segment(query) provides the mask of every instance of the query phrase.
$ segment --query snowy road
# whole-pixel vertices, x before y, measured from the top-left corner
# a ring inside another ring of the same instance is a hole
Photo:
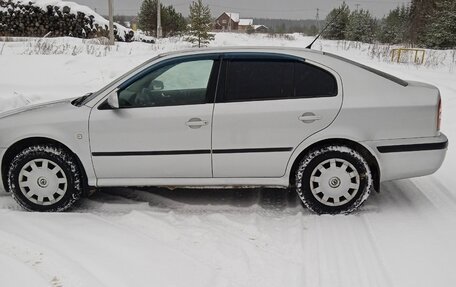
[[[21,211],[9,196],[0,198],[0,275],[33,282],[34,286],[278,286],[430,286],[440,282],[439,286],[452,286],[456,279],[454,268],[456,229],[456,197],[452,192],[442,187],[435,178],[405,180],[384,184],[382,193],[373,195],[358,214],[347,216],[316,216],[301,208],[294,194],[284,194],[282,190],[153,190],[147,191],[112,189],[96,194],[92,199],[85,199],[73,213],[59,214],[34,214]],[[26,284],[9,286],[32,286]]]
[[[107,189],[85,200],[72,213],[44,214],[23,212],[9,195],[0,194],[0,286],[14,287],[67,286],[95,287],[154,286],[263,286],[331,286],[383,286],[413,287],[426,286],[454,286],[456,279],[455,265],[456,249],[456,180],[456,156],[452,149],[452,139],[456,137],[456,73],[448,66],[429,68],[392,64],[373,60],[360,50],[338,50],[332,41],[322,41],[325,50],[346,56],[407,79],[426,81],[436,85],[441,89],[444,102],[443,129],[450,139],[450,152],[441,170],[432,176],[383,184],[380,194],[373,194],[358,213],[347,216],[316,216],[301,207],[295,195],[281,190],[260,189],[254,190],[176,190],[152,189],[147,191],[126,189]],[[24,55],[24,43],[8,43],[0,56],[0,109],[4,110],[34,102],[79,95],[99,87],[129,68],[154,55],[146,46],[122,46],[104,58],[90,55]],[[298,39],[293,42],[252,36],[251,44],[304,46],[308,39]],[[214,45],[245,44],[245,35],[218,34]],[[157,45],[163,50],[180,48],[185,44],[172,42]]]

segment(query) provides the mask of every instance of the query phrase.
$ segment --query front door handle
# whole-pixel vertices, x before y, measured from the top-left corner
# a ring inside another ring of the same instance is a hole
[[[193,118],[186,122],[186,125],[190,128],[194,129],[201,128],[203,126],[204,126],[208,125],[208,121],[200,119],[201,118]]]
[[[312,123],[314,122],[322,119],[322,117],[314,114],[315,113],[307,112],[300,116],[298,119],[304,123]]]

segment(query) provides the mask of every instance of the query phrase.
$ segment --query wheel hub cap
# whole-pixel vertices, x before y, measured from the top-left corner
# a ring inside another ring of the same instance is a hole
[[[330,179],[329,182],[330,187],[335,188],[339,187],[341,183],[341,181],[338,177],[334,177]]]
[[[38,178],[37,182],[38,186],[42,188],[46,188],[48,186],[48,182],[46,178],[42,177]]]
[[[52,161],[47,159],[34,159],[25,164],[20,171],[18,180],[19,182],[19,187],[23,195],[32,202],[39,205],[50,205],[54,204],[62,199],[66,192],[68,187],[68,180],[63,170],[59,165]]]
[[[358,172],[354,166],[349,162],[343,159],[329,159],[319,164],[311,173],[310,188],[313,195],[322,204],[330,206],[340,206],[346,204],[354,198],[358,192],[360,185],[360,177]]]

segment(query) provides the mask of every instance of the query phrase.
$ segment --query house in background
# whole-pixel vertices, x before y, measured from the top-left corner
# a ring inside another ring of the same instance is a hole
[[[217,31],[224,31],[243,32],[247,32],[250,26],[254,32],[259,33],[267,33],[269,29],[263,25],[254,25],[254,19],[240,19],[240,14],[231,12],[223,12],[215,21],[214,29]]]
[[[225,12],[224,12],[216,19],[215,26],[215,30],[229,31],[238,30],[240,18],[239,13]]]
[[[255,33],[268,33],[269,29],[269,28],[263,25],[253,25],[253,26]]]
[[[240,19],[239,24],[238,26],[240,31],[245,31],[247,30],[249,26],[253,26],[253,19]]]

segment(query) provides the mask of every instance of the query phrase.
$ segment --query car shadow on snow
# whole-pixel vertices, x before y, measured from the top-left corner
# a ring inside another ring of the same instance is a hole
[[[299,199],[295,192],[287,189],[258,188],[254,189],[182,189],[150,188],[135,189],[131,188],[103,188],[98,191],[87,199],[83,199],[80,205],[74,210],[77,212],[91,212],[91,210],[104,212],[108,209],[115,213],[121,213],[136,210],[135,209],[182,213],[253,213],[276,214],[280,213],[291,214],[296,214],[303,211],[306,212],[302,207]]]
[[[124,213],[136,210],[148,210],[165,212],[186,213],[196,214],[203,213],[247,214],[252,213],[277,216],[282,215],[286,216],[299,214],[308,215],[313,214],[303,207],[300,200],[294,191],[290,189],[259,188],[251,189],[185,189],[147,188],[139,189],[127,188],[104,188],[95,193],[92,197],[83,200],[76,212],[101,212]],[[373,192],[363,206],[352,215],[360,215],[389,212],[400,212],[407,211],[415,214],[418,210],[433,210],[437,207],[428,198],[426,194],[430,190],[422,190],[414,180],[406,179],[381,184],[381,193]]]

